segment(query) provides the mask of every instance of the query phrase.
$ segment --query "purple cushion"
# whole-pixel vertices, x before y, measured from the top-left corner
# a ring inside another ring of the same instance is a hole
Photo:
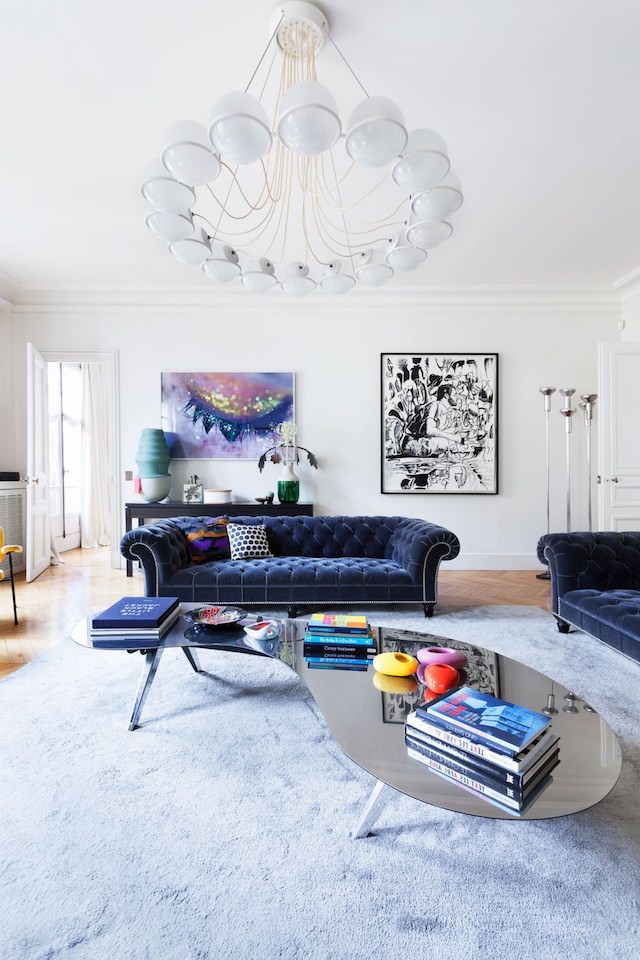
[[[199,564],[214,560],[224,560],[230,558],[230,545],[227,528],[227,517],[218,517],[202,525],[196,530],[191,531],[186,534],[192,563]]]

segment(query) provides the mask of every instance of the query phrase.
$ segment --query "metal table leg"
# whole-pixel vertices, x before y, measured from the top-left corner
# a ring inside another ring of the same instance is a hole
[[[186,657],[191,665],[194,671],[200,673],[204,672],[200,665],[199,660],[195,651],[191,648],[185,646],[181,648]]]
[[[130,731],[134,730],[138,725],[139,718],[152,685],[163,651],[164,647],[159,647],[155,649],[143,651],[145,658],[129,726]]]
[[[386,785],[382,780],[377,780],[363,810],[360,820],[352,833],[352,838],[356,839],[368,836],[372,827],[381,811],[383,805],[381,798],[384,789]]]

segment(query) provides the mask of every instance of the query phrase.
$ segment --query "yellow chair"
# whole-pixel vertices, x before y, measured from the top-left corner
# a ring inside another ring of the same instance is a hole
[[[13,544],[5,544],[4,539],[4,530],[0,525],[0,563],[7,555],[9,560],[9,568],[10,572],[9,577],[11,583],[14,617],[14,624],[18,625],[17,610],[15,592],[15,586],[12,556],[15,552],[19,554],[23,552],[22,546]],[[4,572],[0,570],[0,581],[5,578]]]

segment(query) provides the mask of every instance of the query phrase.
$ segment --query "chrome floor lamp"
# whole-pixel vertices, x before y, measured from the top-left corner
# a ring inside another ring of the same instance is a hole
[[[592,481],[591,483],[592,469],[591,428],[593,417],[593,412],[597,396],[596,394],[582,394],[579,405],[584,413],[584,420],[586,431],[587,480],[588,525],[589,532],[593,531],[592,514]]]
[[[564,398],[564,405],[560,412],[564,416],[565,420],[566,460],[566,518],[567,532],[571,532],[571,446],[572,418],[576,408],[571,408],[571,397],[575,392],[575,388],[560,388],[559,392]]]
[[[556,387],[542,387],[538,389],[544,398],[545,423],[546,457],[546,520],[547,534],[550,534],[550,420],[551,396],[555,391]],[[538,579],[545,580],[550,580],[550,574],[548,568],[543,572],[536,575]]]

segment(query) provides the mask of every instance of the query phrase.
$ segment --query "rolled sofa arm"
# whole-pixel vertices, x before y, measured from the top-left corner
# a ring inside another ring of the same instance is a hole
[[[558,600],[568,591],[586,589],[604,590],[625,589],[640,589],[640,532],[624,532],[602,531],[548,534],[539,539],[537,552],[538,558],[548,563],[552,584],[552,608],[554,613],[558,613]]]
[[[123,556],[128,560],[141,562],[145,578],[145,596],[158,596],[160,586],[180,569],[190,565],[191,558],[186,537],[179,522],[171,517],[139,526],[124,534],[121,540],[120,549]]]
[[[441,560],[453,560],[459,553],[460,543],[456,535],[446,528],[415,518],[400,518],[397,527],[389,541],[390,559],[399,564],[409,573],[413,582],[422,585],[423,596],[422,603],[431,605],[430,613],[437,599],[437,574]]]

